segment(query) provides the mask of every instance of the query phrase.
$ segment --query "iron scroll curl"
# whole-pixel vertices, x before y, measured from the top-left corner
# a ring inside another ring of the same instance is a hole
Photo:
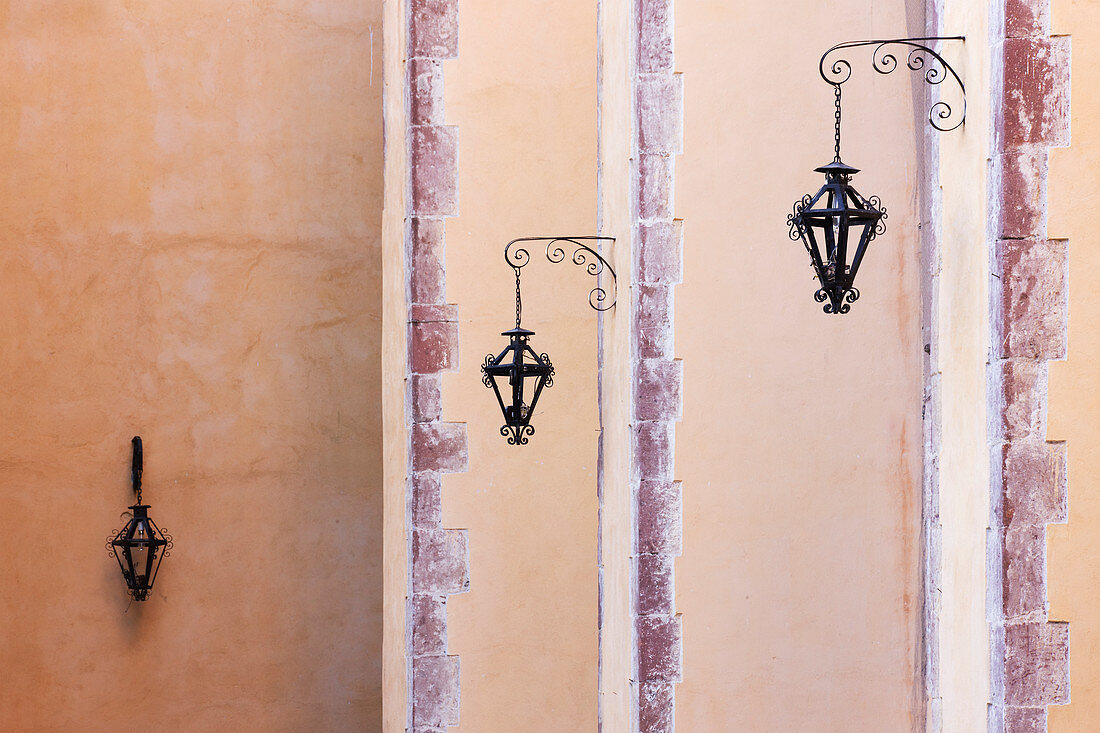
[[[898,60],[896,47],[908,48],[904,66],[914,72],[923,72],[924,81],[930,85],[940,85],[947,79],[953,79],[958,86],[962,100],[959,109],[954,108],[950,103],[941,99],[931,105],[928,115],[929,124],[938,131],[945,132],[957,129],[965,122],[966,114],[965,87],[959,75],[939,53],[922,43],[926,41],[966,41],[964,36],[946,37],[923,37],[899,39],[878,39],[846,42],[835,45],[824,53],[819,62],[819,73],[822,79],[837,89],[851,78],[852,64],[845,58],[837,56],[837,52],[873,45],[872,68],[879,74],[890,74],[901,66]]]
[[[545,253],[547,261],[554,264],[561,263],[568,257],[574,264],[583,268],[587,274],[598,278],[606,271],[611,277],[610,287],[606,289],[600,281],[589,293],[589,304],[595,311],[606,312],[615,306],[617,297],[617,279],[614,269],[596,250],[584,243],[586,241],[602,241],[613,242],[615,237],[599,236],[556,236],[554,237],[526,237],[514,239],[507,244],[504,251],[505,262],[517,272],[530,263],[531,255],[525,244],[531,242],[546,242]],[[566,251],[570,248],[574,251],[570,254]]]

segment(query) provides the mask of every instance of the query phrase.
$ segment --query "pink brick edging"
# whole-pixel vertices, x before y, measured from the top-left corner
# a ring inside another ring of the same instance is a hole
[[[682,490],[674,472],[675,424],[682,415],[682,363],[674,358],[673,307],[675,286],[682,281],[682,223],[673,217],[674,156],[682,151],[682,77],[674,72],[673,39],[673,0],[636,0],[636,37],[635,98],[637,166],[634,172],[637,195],[634,225],[635,251],[632,312],[633,426],[632,476],[636,517],[633,571],[635,592],[632,605],[635,643],[634,718],[643,733],[672,733],[675,723],[675,685],[682,677],[682,626],[674,604],[675,558],[682,552]]]
[[[1047,360],[1065,358],[1067,333],[1066,242],[1046,239],[1047,148],[1069,144],[1069,39],[1049,36],[1049,1],[1006,0],[1002,106],[998,115],[1000,191],[1000,224],[993,265],[993,363],[991,367],[991,398],[999,450],[995,453],[994,482],[999,508],[1000,600],[1003,640],[1003,658],[994,660],[994,679],[1003,689],[1003,730],[1007,733],[1046,733],[1047,706],[1069,703],[1069,624],[1048,622],[1046,571],[1046,524],[1066,521],[1067,488],[1064,444],[1046,442]]]
[[[457,56],[458,0],[410,0],[406,80],[409,109],[410,208],[406,236],[408,321],[406,408],[409,441],[407,538],[409,549],[409,584],[406,624],[409,687],[407,724],[412,733],[437,733],[459,723],[460,691],[459,657],[447,653],[447,597],[469,589],[467,531],[441,527],[441,474],[468,470],[466,425],[441,421],[441,372],[458,368],[458,327],[456,307],[445,302],[445,217],[457,215],[458,128],[443,125],[443,79],[440,60]]]

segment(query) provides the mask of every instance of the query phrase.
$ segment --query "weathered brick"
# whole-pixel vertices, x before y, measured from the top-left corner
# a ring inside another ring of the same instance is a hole
[[[457,162],[458,144],[457,127],[431,126],[416,126],[411,128],[412,212],[415,216],[453,216],[458,213],[457,198]]]
[[[639,225],[638,268],[638,280],[645,283],[674,284],[682,282],[682,221],[666,221]]]
[[[680,153],[682,148],[683,87],[681,75],[668,73],[639,74],[637,85],[637,107],[639,138],[639,150],[643,153]]]
[[[457,656],[426,656],[417,658],[413,662],[413,724],[418,727],[455,725],[459,722],[460,678],[459,660]]]
[[[672,156],[657,154],[644,154],[639,157],[638,179],[639,209],[639,218],[643,220],[671,219],[673,207],[673,187],[672,176],[674,165]]]
[[[997,387],[1002,398],[1001,421],[1002,437],[1008,440],[1031,437],[1041,440],[1045,432],[1043,409],[1047,392],[1047,372],[1046,363],[1027,359],[1013,359],[999,362],[996,369]]]
[[[414,528],[435,528],[441,526],[441,477],[439,473],[434,471],[424,471],[412,474],[409,481],[411,496],[411,517]]]
[[[449,529],[414,529],[412,533],[412,581],[414,592],[420,594],[451,594],[465,591],[469,588],[467,537],[465,530]]]
[[[640,420],[667,420],[680,419],[682,412],[682,362],[678,360],[647,359],[638,361],[636,371],[636,394],[635,417]]]
[[[682,550],[682,496],[681,483],[677,481],[643,480],[639,482],[636,514],[638,551],[642,553],[658,553],[670,555],[679,555]]]
[[[1045,707],[1018,707],[1010,706],[1004,710],[1004,724],[1003,729],[1004,733],[1047,733],[1047,712]]]
[[[637,62],[639,71],[646,72],[671,71],[673,67],[673,32],[671,0],[637,0],[638,37]]]
[[[638,284],[635,288],[635,327],[637,335],[638,357],[642,359],[655,358],[671,359],[673,355],[673,343],[674,339],[672,305],[672,291],[670,286]]]
[[[1005,627],[1005,703],[1009,706],[1038,707],[1054,704],[1065,704],[1069,702],[1069,636],[1068,623],[1035,623],[1011,624]]]
[[[636,627],[638,650],[638,672],[641,681],[658,680],[669,682],[679,682],[681,678],[681,668],[682,648],[680,618],[676,616],[669,617],[657,616],[643,616],[636,619]]]
[[[1044,525],[1048,522],[1066,521],[1066,477],[1064,444],[1055,444],[1025,441],[1013,441],[1002,448],[1002,474],[1004,486],[1003,507],[1003,526],[1008,529]]]
[[[665,421],[637,422],[634,427],[635,445],[635,463],[638,470],[638,476],[643,480],[672,481],[673,460],[673,428],[671,423]]]
[[[637,573],[637,585],[638,589],[637,602],[637,614],[642,615],[672,615],[674,611],[674,558],[668,555],[642,554],[638,556]]]
[[[1002,155],[1001,198],[1001,222],[1002,238],[1044,237],[1046,230],[1046,204],[1047,186],[1046,182],[1048,163],[1046,146],[1027,146],[1014,149]]]
[[[411,243],[409,280],[411,302],[415,304],[431,304],[442,305],[445,301],[445,283],[444,262],[445,230],[443,221],[438,219],[413,218],[411,225]]]
[[[458,53],[458,0],[411,0],[410,9],[411,14],[409,55],[415,57],[456,58]]]
[[[458,324],[451,322],[414,322],[409,324],[409,362],[411,371],[415,374],[431,374],[445,370],[449,370],[458,366]]]
[[[1050,3],[1046,0],[1041,1],[1031,0],[1005,0],[1005,38],[1045,37],[1049,35],[1050,21]]]
[[[412,430],[412,462],[414,471],[464,472],[468,469],[466,424],[462,423],[435,423],[414,423]]]
[[[442,125],[444,121],[443,76],[441,63],[437,60],[426,58],[414,58],[408,62],[409,84],[410,123],[417,126],[424,125]]]
[[[1008,147],[1030,143],[1044,143],[1051,146],[1064,146],[1069,144],[1069,101],[1070,95],[1069,76],[1070,42],[1068,37],[1048,38],[1031,39],[1007,38],[1004,42],[1004,85],[1003,132],[1004,143]]]
[[[441,413],[441,381],[438,374],[412,374],[409,378],[409,386],[411,401],[411,411],[412,419],[417,422],[425,422],[438,419]]]
[[[998,318],[1000,357],[1022,357],[1036,359],[1063,359],[1066,353],[1067,295],[1065,286],[1067,257],[1066,244],[1060,241],[1034,240],[1003,240],[998,243],[998,257],[1001,268],[1001,294]]]
[[[416,656],[445,654],[446,648],[446,596],[418,594],[413,596],[410,610],[413,622],[412,641],[412,654]]]
[[[639,684],[639,713],[640,733],[674,733],[675,704],[674,689],[672,684],[660,681],[646,681]]]
[[[1005,530],[1002,556],[1003,568],[1003,584],[1002,601],[1005,618],[1012,619],[1038,612],[1046,612],[1045,552],[1046,540],[1045,525],[1017,527]]]

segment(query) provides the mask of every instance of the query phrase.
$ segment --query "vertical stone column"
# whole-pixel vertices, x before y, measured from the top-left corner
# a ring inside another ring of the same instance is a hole
[[[1069,625],[1049,622],[1046,579],[1046,524],[1066,521],[1066,463],[1064,445],[1046,442],[1047,361],[1066,356],[1067,303],[1066,298],[1066,242],[1046,238],[1046,183],[1048,148],[1069,144],[1069,37],[1050,37],[1048,1],[1008,0],[1005,11],[1002,110],[998,118],[1001,215],[994,263],[993,318],[992,413],[996,418],[995,492],[1000,494],[1002,572],[1004,731],[1046,731],[1046,706],[1069,702]]]
[[[674,218],[673,194],[674,156],[682,150],[682,77],[674,72],[673,37],[673,0],[637,0],[635,62],[636,158],[636,203],[633,293],[634,328],[632,350],[634,386],[633,405],[633,476],[635,501],[634,602],[636,662],[635,689],[639,730],[649,732],[673,731],[675,714],[674,684],[680,681],[682,661],[681,621],[674,604],[674,558],[681,554],[682,500],[680,483],[674,479],[675,423],[682,415],[682,363],[674,358],[673,287],[682,281],[682,223]]]
[[[468,590],[468,549],[466,531],[441,527],[441,474],[467,470],[467,442],[465,425],[441,420],[441,373],[458,367],[458,328],[456,307],[445,302],[444,218],[457,215],[458,136],[456,127],[444,125],[442,60],[457,57],[458,0],[410,0],[407,77],[410,198],[406,237],[407,302],[408,306],[406,421],[408,432],[407,522],[409,581],[406,627],[409,689],[407,727],[416,733],[442,730],[459,722],[460,681],[458,656],[447,654],[446,596]]]

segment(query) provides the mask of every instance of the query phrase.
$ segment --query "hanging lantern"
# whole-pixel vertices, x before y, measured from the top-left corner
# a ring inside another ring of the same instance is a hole
[[[906,51],[905,68],[922,74],[926,83],[937,86],[950,77],[958,84],[962,105],[956,108],[942,99],[935,101],[929,110],[928,121],[932,127],[942,132],[956,129],[964,123],[966,114],[965,90],[958,74],[935,50],[923,44],[927,41],[963,41],[963,36],[852,41],[837,44],[825,52],[819,62],[819,75],[834,88],[834,161],[814,170],[825,175],[825,183],[816,194],[804,196],[794,204],[792,213],[787,216],[790,239],[802,242],[809,255],[818,286],[813,298],[823,305],[824,313],[847,314],[860,294],[854,283],[870,242],[885,232],[886,211],[877,195],[865,199],[851,184],[851,178],[859,170],[841,161],[841,86],[851,78],[852,65],[834,53],[873,45],[872,67],[878,74],[889,74],[901,66],[895,53],[898,49]]]
[[[488,354],[482,367],[484,384],[493,389],[505,421],[500,430],[501,435],[507,437],[509,445],[523,445],[528,443],[528,437],[534,433],[534,427],[529,424],[534,409],[543,389],[553,385],[554,368],[547,354],[538,354],[529,346],[529,338],[535,333],[521,327],[517,318],[517,327],[501,334],[509,337],[509,343],[497,357]]]
[[[526,247],[528,242],[546,242],[546,258],[549,263],[560,263],[568,259],[574,264],[584,268],[588,275],[599,278],[606,270],[612,284],[611,295],[614,296],[615,272],[601,256],[583,241],[614,242],[614,237],[594,236],[560,236],[556,237],[523,237],[512,240],[504,247],[505,262],[514,270],[516,285],[516,309],[515,328],[501,333],[509,338],[508,344],[496,357],[491,353],[486,356],[482,368],[482,382],[494,392],[505,422],[500,431],[510,445],[526,445],[534,430],[530,422],[542,391],[553,386],[554,368],[547,354],[534,351],[530,345],[530,338],[535,333],[522,327],[521,269],[530,262],[530,254]],[[589,304],[595,311],[604,312],[615,306],[614,299],[599,281],[589,294]],[[566,253],[569,247],[574,248],[571,257]]]
[[[136,601],[145,601],[152,588],[162,559],[168,555],[173,543],[171,536],[165,534],[148,515],[149,506],[141,503],[141,477],[143,469],[142,446],[140,437],[133,437],[132,481],[137,500],[135,505],[130,506],[131,517],[121,529],[108,540],[108,548],[118,563],[131,596]]]
[[[849,182],[858,170],[841,162],[838,154],[834,161],[814,170],[825,175],[825,183],[814,196],[807,195],[797,202],[788,218],[791,240],[801,239],[810,257],[819,286],[814,295],[816,302],[825,303],[823,309],[825,313],[842,314],[850,311],[850,304],[859,298],[859,291],[854,286],[854,281],[870,242],[885,231],[886,210],[876,196],[864,199]]]

